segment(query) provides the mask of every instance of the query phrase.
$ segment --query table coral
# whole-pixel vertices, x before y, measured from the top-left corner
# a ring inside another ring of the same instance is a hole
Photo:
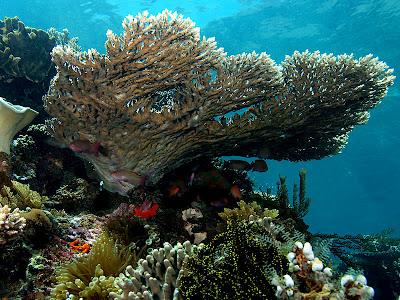
[[[338,153],[346,144],[349,132],[358,124],[364,124],[369,116],[368,111],[380,102],[393,82],[392,70],[384,63],[370,55],[356,59],[350,55],[322,54],[318,52],[296,52],[278,65],[265,53],[252,53],[227,56],[213,39],[201,39],[199,31],[191,20],[166,10],[154,17],[146,13],[127,17],[123,23],[124,32],[121,37],[108,30],[106,45],[107,55],[102,55],[93,49],[80,53],[67,46],[56,46],[51,54],[58,71],[44,100],[46,111],[55,118],[50,126],[56,138],[67,146],[78,141],[101,145],[99,153],[78,153],[93,164],[108,189],[123,194],[140,183],[154,184],[168,172],[196,158],[207,156],[238,155],[293,161],[315,159]],[[229,113],[234,113],[233,117],[225,117]]]

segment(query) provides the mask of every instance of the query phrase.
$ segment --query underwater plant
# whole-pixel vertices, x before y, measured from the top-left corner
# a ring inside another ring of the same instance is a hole
[[[246,156],[293,161],[315,159],[338,153],[347,143],[348,134],[356,125],[366,123],[371,109],[381,101],[395,78],[387,65],[370,55],[356,59],[350,55],[337,56],[315,52],[296,52],[278,65],[265,53],[228,56],[215,43],[214,39],[200,39],[199,30],[191,20],[166,10],[154,17],[144,13],[128,17],[123,21],[124,34],[119,36],[108,30],[106,45],[107,54],[103,55],[93,49],[80,53],[67,46],[56,46],[51,53],[58,71],[44,100],[47,112],[54,118],[48,125],[57,140],[93,164],[106,189],[125,195],[129,190],[143,184],[155,184],[167,173],[197,158],[230,155]],[[247,109],[241,116],[237,112],[230,119],[223,116],[241,109]]]

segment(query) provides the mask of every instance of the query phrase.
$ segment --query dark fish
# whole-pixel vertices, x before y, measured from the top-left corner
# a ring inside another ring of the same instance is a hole
[[[228,168],[243,171],[247,171],[251,170],[251,165],[247,161],[241,160],[228,160],[226,165],[227,165]]]
[[[268,166],[264,159],[262,160],[258,159],[253,162],[252,162],[251,166],[253,171],[260,172],[266,172],[268,170]]]

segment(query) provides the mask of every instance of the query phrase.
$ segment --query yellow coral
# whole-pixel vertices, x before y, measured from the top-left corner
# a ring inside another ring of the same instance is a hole
[[[12,181],[13,187],[13,191],[10,187],[4,186],[0,195],[0,203],[3,205],[7,205],[11,208],[27,209],[27,207],[34,208],[41,208],[43,203],[48,200],[48,197],[42,196],[38,193],[30,189],[28,185],[20,183],[16,181]]]
[[[239,207],[233,209],[225,208],[223,212],[219,213],[219,216],[226,222],[234,220],[249,220],[250,216],[261,218],[264,217],[272,218],[272,219],[276,218],[279,214],[278,210],[274,209],[271,210],[266,208],[262,210],[261,206],[255,202],[247,203],[242,200],[238,203]]]

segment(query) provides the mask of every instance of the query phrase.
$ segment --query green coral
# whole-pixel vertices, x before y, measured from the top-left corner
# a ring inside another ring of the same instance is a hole
[[[225,222],[230,222],[234,220],[245,221],[249,220],[250,216],[261,218],[264,217],[275,219],[279,214],[278,210],[274,209],[269,209],[265,208],[264,211],[261,206],[254,201],[250,203],[246,203],[245,201],[241,200],[238,204],[239,207],[233,209],[225,208],[224,207],[224,211],[218,214]]]
[[[16,17],[12,18],[7,17],[0,21],[0,73],[8,75],[12,77],[23,77],[33,82],[40,82],[46,79],[50,71],[53,67],[51,60],[50,53],[52,49],[56,44],[55,40],[51,38],[45,31],[27,27]]]
[[[38,193],[30,189],[29,185],[23,184],[16,181],[12,181],[13,186],[12,190],[10,187],[4,186],[1,191],[0,196],[0,204],[4,205],[8,205],[10,208],[14,208],[25,209],[28,207],[33,208],[42,208],[43,203],[48,200],[48,197],[42,196]]]
[[[134,250],[129,247],[125,246],[119,244],[107,234],[103,233],[95,242],[89,254],[78,258],[74,261],[59,268],[56,272],[56,279],[57,283],[51,292],[51,299],[66,299],[68,294],[70,299],[108,299],[109,292],[117,291],[113,284],[116,277],[130,264],[136,264],[136,256]]]

